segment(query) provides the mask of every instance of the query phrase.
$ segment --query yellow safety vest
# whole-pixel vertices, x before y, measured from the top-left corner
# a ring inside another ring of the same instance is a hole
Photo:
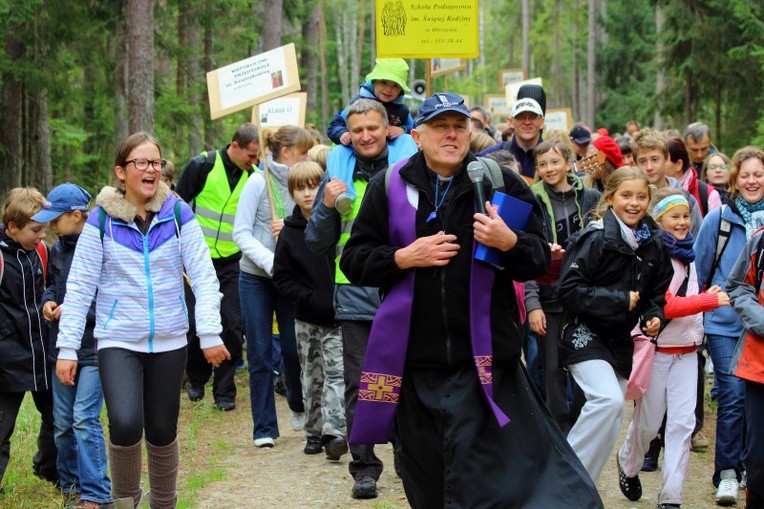
[[[232,236],[236,211],[241,193],[248,179],[249,173],[244,171],[233,191],[231,192],[222,157],[215,150],[215,161],[212,169],[209,173],[202,191],[194,200],[194,209],[196,218],[201,227],[205,239],[213,259],[224,258],[234,255],[240,251],[234,242]]]
[[[356,197],[353,203],[353,207],[350,213],[341,217],[340,236],[335,252],[336,256],[335,261],[336,268],[335,273],[335,284],[352,284],[340,269],[340,259],[345,245],[349,238],[354,221],[357,216],[367,188],[367,182],[363,180],[354,180],[353,183],[356,193]]]

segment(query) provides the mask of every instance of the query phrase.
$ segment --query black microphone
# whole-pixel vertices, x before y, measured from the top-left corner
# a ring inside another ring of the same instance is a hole
[[[473,161],[468,164],[467,169],[468,175],[473,187],[474,193],[475,203],[477,211],[485,215],[488,215],[485,206],[486,198],[483,186],[484,171],[483,166],[479,161]]]

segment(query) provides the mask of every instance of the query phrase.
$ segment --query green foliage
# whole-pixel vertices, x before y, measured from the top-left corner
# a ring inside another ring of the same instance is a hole
[[[597,49],[596,124],[618,132],[631,118],[650,126],[658,109],[666,126],[681,129],[690,121],[699,120],[711,125],[715,144],[730,154],[741,145],[764,140],[764,93],[764,4],[755,0],[714,0],[674,2],[663,0],[634,0],[630,2],[607,2],[599,19],[601,34]],[[71,179],[94,191],[111,179],[117,132],[115,61],[120,51],[115,38],[117,23],[125,23],[125,3],[117,0],[46,0],[0,0],[0,28],[6,37],[23,43],[25,54],[22,59],[12,59],[5,44],[0,49],[0,82],[21,81],[27,93],[42,88],[47,89],[54,182]],[[208,64],[216,68],[261,52],[262,13],[271,6],[263,0],[231,0],[225,3],[205,0],[156,0],[154,35],[156,44],[155,133],[162,142],[165,156],[181,167],[194,154],[188,141],[193,128],[201,139],[209,138],[209,148],[224,146],[239,123],[250,120],[251,111],[243,111],[215,121],[210,120],[204,71],[194,78],[185,67],[190,58],[203,60],[205,23],[213,29]],[[585,89],[587,38],[587,2],[580,0],[531,0],[530,77],[542,76],[550,107],[574,107],[581,103]],[[433,80],[432,90],[448,90],[469,95],[474,104],[482,103],[485,94],[503,93],[497,81],[500,69],[521,67],[522,43],[521,2],[482,0],[482,57],[471,61],[468,70]],[[329,114],[343,108],[335,28],[342,15],[365,18],[359,79],[372,68],[370,54],[373,1],[325,0],[327,73],[317,79],[327,81]],[[284,0],[284,43],[295,42],[299,56],[307,43],[302,39],[302,27],[318,0]],[[178,21],[179,12],[195,12],[185,29],[199,35],[198,47],[180,43]],[[323,126],[321,98],[317,97],[315,109],[307,112],[307,121]],[[658,2],[666,15],[663,33],[658,37],[655,26],[655,9]],[[662,67],[666,76],[666,92],[658,96],[655,78]],[[424,78],[425,61],[417,62],[415,78]],[[663,64],[658,57],[656,47],[661,41],[666,49]],[[178,72],[186,78],[184,90],[177,87]],[[34,141],[24,132],[24,153]]]

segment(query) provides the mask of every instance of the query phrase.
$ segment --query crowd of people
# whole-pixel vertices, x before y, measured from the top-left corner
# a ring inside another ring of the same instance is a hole
[[[305,433],[304,453],[336,461],[349,452],[353,499],[375,499],[383,466],[374,445],[392,442],[396,467],[411,507],[604,507],[596,486],[608,460],[615,454],[620,492],[632,502],[642,498],[640,472],[656,470],[664,451],[657,508],[679,508],[690,453],[711,447],[703,432],[707,372],[714,374],[711,396],[717,401],[713,483],[717,505],[736,505],[741,488],[748,509],[764,508],[764,423],[760,409],[764,407],[764,295],[760,290],[764,266],[764,151],[754,146],[739,148],[730,159],[713,145],[709,126],[695,121],[682,131],[661,132],[629,122],[618,136],[578,123],[568,132],[543,130],[547,96],[540,85],[521,86],[506,123],[494,125],[489,112],[452,93],[434,93],[411,112],[406,104],[408,67],[402,59],[379,59],[357,95],[329,124],[329,147],[315,130],[294,126],[265,130],[242,123],[227,146],[191,157],[176,180],[157,139],[141,131],[120,142],[114,159],[114,185],[104,187],[95,199],[76,183],[61,183],[45,197],[33,188],[13,188],[3,205],[0,244],[0,481],[8,464],[15,421],[25,393],[30,391],[42,418],[33,472],[59,487],[68,509],[136,509],[145,499],[152,509],[176,508],[180,452],[177,429],[183,385],[190,401],[202,401],[211,378],[213,404],[223,413],[237,409],[236,368],[247,366],[254,447],[279,447],[275,392],[287,396],[290,428]],[[615,451],[626,406],[635,405],[623,444]],[[148,492],[141,486],[144,447],[148,465]],[[47,226],[58,238],[49,249],[43,241]],[[107,437],[98,419],[105,402],[108,421]]]

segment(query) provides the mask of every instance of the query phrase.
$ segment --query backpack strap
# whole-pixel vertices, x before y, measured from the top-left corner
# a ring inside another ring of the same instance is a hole
[[[503,191],[505,188],[502,172],[497,162],[492,159],[484,157],[477,157],[483,166],[484,172],[488,177],[492,185],[492,190],[496,190]]]
[[[104,235],[105,233],[105,229],[106,217],[107,215],[103,207],[99,207],[99,231],[101,243],[103,244]]]
[[[723,218],[723,214],[727,206],[726,204],[722,206],[720,213],[720,220],[717,235],[717,242],[714,260],[707,280],[703,288],[708,289],[716,270],[720,264],[720,260],[728,244],[729,238],[731,234],[731,222]]]
[[[176,226],[177,226],[176,231],[176,237],[179,238],[179,234],[182,228],[181,217],[181,212],[182,202],[179,198],[176,202],[174,206],[174,215]]]
[[[700,201],[701,213],[704,218],[708,212],[708,201],[709,195],[711,188],[705,183],[699,180],[698,181],[698,193]]]
[[[42,242],[38,242],[35,247],[38,256],[40,260],[42,266],[43,274],[44,281],[47,281],[48,257],[47,245]]]
[[[756,273],[755,286],[754,284],[756,298],[758,303],[758,296],[761,288],[762,282],[762,278],[764,275],[764,253],[761,251],[764,251],[764,242],[759,238],[759,244],[756,251],[756,258],[755,262],[756,268]]]

